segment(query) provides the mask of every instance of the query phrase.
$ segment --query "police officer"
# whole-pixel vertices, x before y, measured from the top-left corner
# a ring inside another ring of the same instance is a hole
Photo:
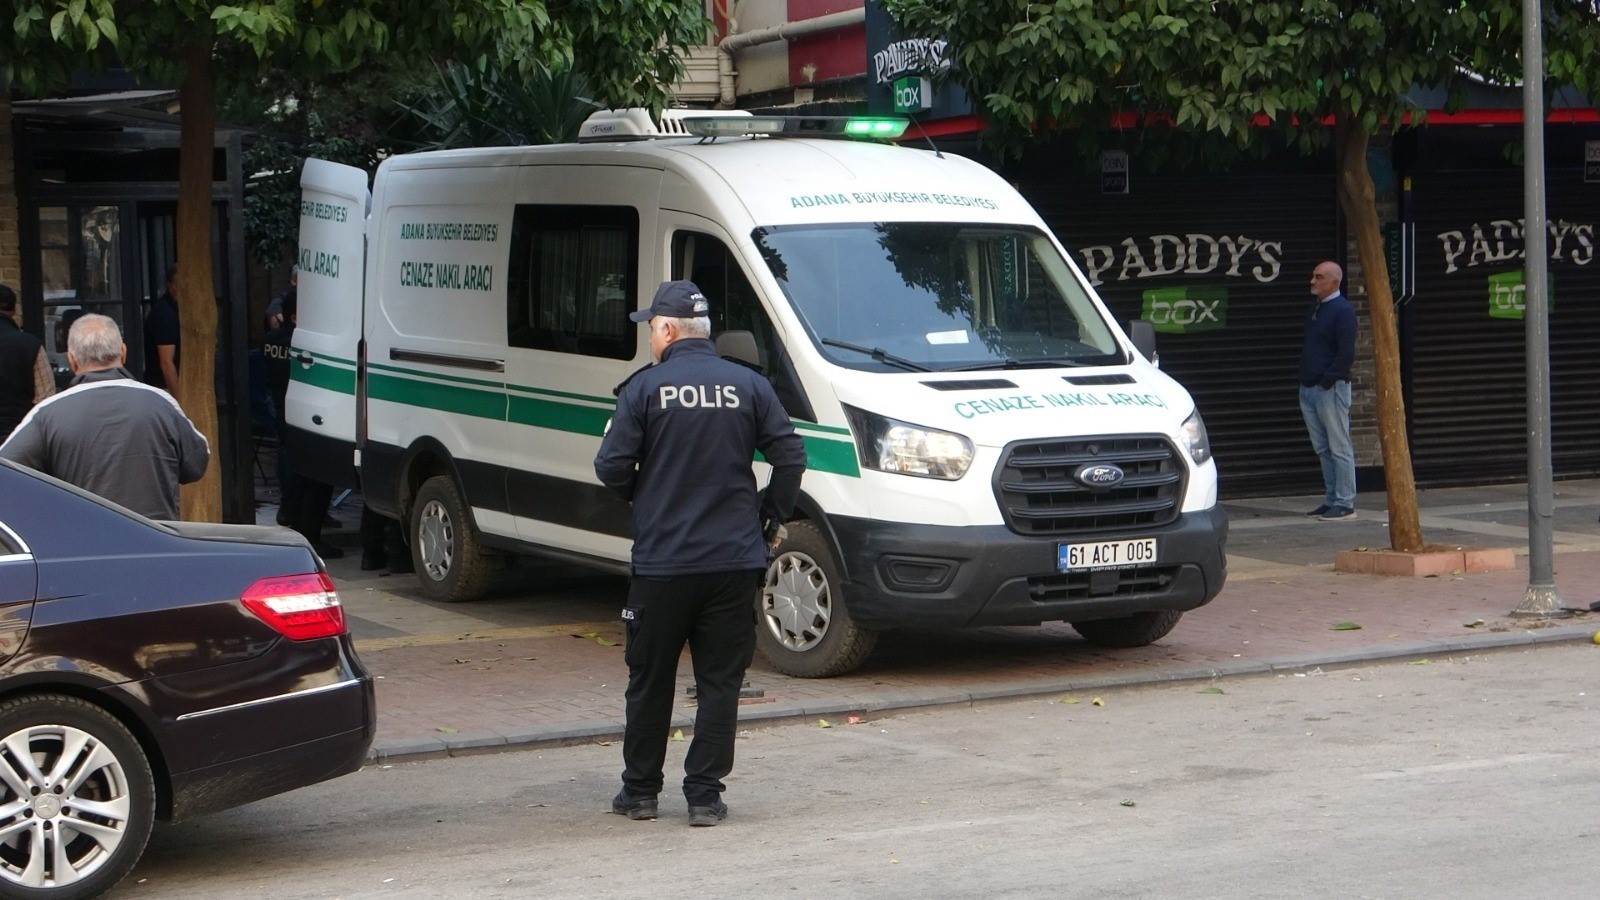
[[[691,281],[662,283],[648,309],[631,313],[632,321],[649,323],[651,353],[658,364],[644,368],[617,388],[617,410],[594,462],[598,478],[633,506],[632,580],[625,609],[627,684],[623,784],[611,810],[632,819],[656,819],[679,658],[686,641],[690,648],[698,700],[694,736],[686,755],[683,787],[692,826],[713,826],[726,817],[722,780],[732,769],[739,690],[754,649],[754,596],[780,525],[793,510],[806,460],[803,445],[769,383],[759,372],[717,356],[710,335],[709,302]],[[757,448],[774,468],[766,491],[758,494],[751,464]]]

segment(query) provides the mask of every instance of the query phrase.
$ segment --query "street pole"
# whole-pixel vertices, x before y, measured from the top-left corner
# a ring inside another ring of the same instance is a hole
[[[1544,175],[1544,140],[1543,62],[1540,0],[1523,0],[1523,77],[1525,288],[1526,404],[1528,443],[1529,580],[1524,600],[1511,614],[1528,617],[1556,617],[1570,615],[1560,598],[1553,578],[1553,485],[1550,434],[1546,214]]]

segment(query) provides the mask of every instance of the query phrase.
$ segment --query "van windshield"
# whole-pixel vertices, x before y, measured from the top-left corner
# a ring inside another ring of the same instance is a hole
[[[1126,361],[1106,322],[1047,236],[1034,227],[944,222],[886,222],[763,227],[752,233],[756,246],[821,353],[837,365],[868,371],[943,371],[1115,364]]]

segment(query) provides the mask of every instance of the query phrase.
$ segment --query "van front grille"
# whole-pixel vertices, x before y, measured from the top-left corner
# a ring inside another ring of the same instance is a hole
[[[1005,449],[995,482],[996,496],[1008,526],[1019,535],[1071,535],[1159,526],[1176,520],[1184,492],[1186,470],[1173,444],[1161,436],[1122,436],[1017,442]],[[1075,476],[1083,465],[1113,465],[1123,470],[1125,478],[1113,487],[1097,488],[1082,484]]]

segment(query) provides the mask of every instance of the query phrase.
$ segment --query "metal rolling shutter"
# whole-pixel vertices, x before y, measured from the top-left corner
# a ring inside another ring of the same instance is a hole
[[[1098,179],[1026,176],[1019,187],[1088,274],[1098,270],[1098,289],[1121,323],[1144,316],[1147,301],[1157,322],[1161,367],[1189,389],[1206,421],[1226,497],[1321,490],[1320,466],[1310,446],[1298,405],[1298,364],[1308,303],[1310,271],[1319,260],[1338,256],[1336,205],[1332,172],[1134,174],[1129,195],[1102,195]],[[1162,331],[1178,325],[1160,319],[1203,315],[1181,301],[1209,304],[1225,294],[1225,316],[1188,325],[1183,331]],[[1223,258],[1210,267],[1209,244],[1195,234],[1216,242]]]
[[[1414,470],[1420,484],[1441,484],[1522,478],[1527,472],[1525,324],[1522,319],[1490,316],[1494,279],[1522,269],[1522,172],[1508,168],[1424,171],[1411,176],[1417,223],[1417,298],[1413,301],[1410,357],[1413,374],[1410,416]],[[1567,475],[1600,473],[1600,385],[1594,354],[1600,335],[1600,263],[1596,263],[1596,223],[1600,221],[1600,186],[1582,184],[1582,171],[1548,169],[1547,214],[1563,236],[1547,233],[1553,286],[1550,314],[1552,444],[1555,473]]]

